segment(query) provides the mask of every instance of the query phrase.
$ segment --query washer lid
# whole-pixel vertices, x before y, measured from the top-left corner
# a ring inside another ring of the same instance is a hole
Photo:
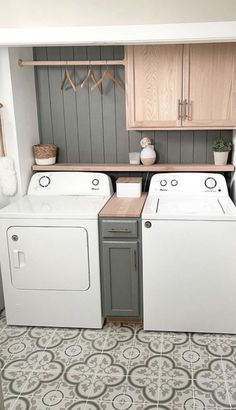
[[[157,206],[156,212],[159,215],[214,215],[218,216],[226,214],[225,213],[224,207],[220,200],[216,198],[209,199],[201,198],[188,198],[190,197],[184,199],[176,200],[176,198],[163,198],[159,199]]]
[[[62,218],[71,219],[77,218],[84,219],[96,219],[98,214],[110,197],[111,196],[58,196],[54,196],[26,196],[0,210],[0,219],[5,218],[57,218],[64,219]]]
[[[185,197],[161,197],[149,196],[147,200],[142,214],[142,218],[159,219],[181,218],[182,219],[213,219],[224,219],[228,217],[235,219],[236,215],[236,208],[235,206],[229,197],[223,197],[219,198],[215,197],[210,198],[206,198],[202,196],[192,197],[187,196]]]

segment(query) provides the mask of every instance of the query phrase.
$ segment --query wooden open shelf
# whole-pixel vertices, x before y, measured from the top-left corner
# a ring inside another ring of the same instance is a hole
[[[33,171],[81,171],[104,172],[173,172],[177,171],[186,172],[229,172],[234,171],[234,166],[231,164],[220,166],[212,164],[185,164],[171,163],[155,164],[150,166],[140,165],[132,165],[125,163],[58,163],[54,165],[33,165],[32,167]]]

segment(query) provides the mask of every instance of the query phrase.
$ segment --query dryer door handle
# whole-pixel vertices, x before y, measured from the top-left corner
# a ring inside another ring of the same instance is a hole
[[[13,251],[13,264],[15,268],[20,268],[20,264],[19,253],[19,251],[15,249]]]
[[[24,252],[20,251],[16,249],[14,249],[13,252],[13,262],[14,268],[19,269],[25,265],[25,256]]]

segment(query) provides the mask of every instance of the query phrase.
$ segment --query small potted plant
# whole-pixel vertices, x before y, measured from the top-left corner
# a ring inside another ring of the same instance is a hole
[[[220,137],[213,142],[213,143],[212,147],[214,155],[214,159],[215,165],[227,165],[228,155],[232,147],[232,142],[224,138]]]

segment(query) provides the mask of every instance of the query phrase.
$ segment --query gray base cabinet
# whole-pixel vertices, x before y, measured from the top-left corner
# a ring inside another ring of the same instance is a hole
[[[101,267],[102,294],[103,306],[103,314],[106,316],[134,316],[139,317],[141,314],[141,258],[140,235],[141,224],[136,220],[121,218],[123,219],[100,219],[100,245]]]

